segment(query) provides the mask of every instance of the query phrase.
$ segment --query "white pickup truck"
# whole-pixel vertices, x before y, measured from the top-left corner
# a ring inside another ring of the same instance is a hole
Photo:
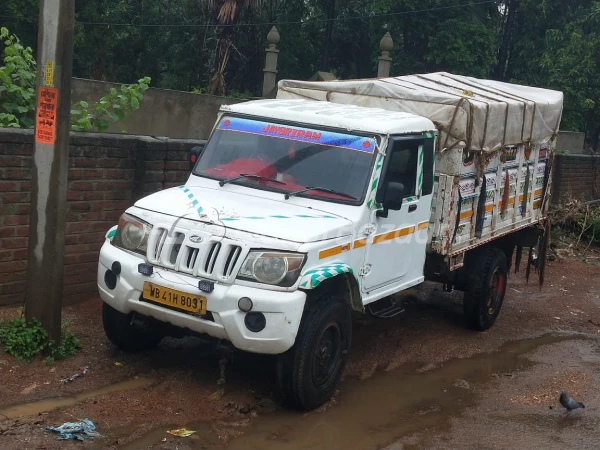
[[[313,409],[330,399],[343,371],[352,337],[351,310],[386,318],[401,312],[400,292],[429,280],[445,283],[446,288],[464,290],[464,310],[467,326],[484,331],[493,325],[501,309],[514,251],[539,246],[540,258],[528,260],[543,272],[543,255],[549,232],[545,215],[548,203],[552,156],[562,111],[562,93],[440,73],[387,79],[328,82],[280,81],[277,99],[250,102],[222,107],[213,131],[185,185],[155,193],[134,203],[109,233],[99,256],[98,285],[103,304],[103,323],[108,338],[121,349],[134,351],[154,347],[163,336],[161,322],[230,342],[239,350],[277,355],[278,388],[288,406]]]

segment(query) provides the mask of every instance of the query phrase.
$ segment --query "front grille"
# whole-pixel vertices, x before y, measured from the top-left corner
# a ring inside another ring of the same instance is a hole
[[[232,281],[242,261],[243,248],[236,242],[220,237],[215,237],[181,229],[172,230],[156,225],[151,232],[148,241],[147,258],[150,263],[195,276],[223,281]]]

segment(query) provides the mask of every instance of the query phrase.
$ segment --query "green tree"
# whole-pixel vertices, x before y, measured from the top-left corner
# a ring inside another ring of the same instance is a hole
[[[507,69],[507,75],[512,81],[533,86],[545,87],[562,91],[565,96],[564,112],[561,128],[576,131],[585,131],[592,149],[598,149],[600,137],[600,57],[600,13],[600,1],[574,0],[568,2],[557,0],[547,0],[540,2],[533,0],[523,0],[518,14],[516,28],[518,32],[514,32]]]
[[[265,40],[270,27],[275,23],[281,35],[278,78],[308,79],[318,70],[329,70],[342,79],[374,77],[376,73],[380,38],[389,30],[394,41],[392,75],[444,71],[486,78],[490,77],[535,86],[561,90],[565,93],[563,129],[586,131],[590,143],[597,149],[600,138],[600,69],[600,32],[600,0],[500,0],[483,3],[478,0],[350,0],[339,1],[329,0],[87,0],[76,4],[74,76],[119,82],[138,78],[139,73],[148,73],[157,87],[218,93],[245,92],[260,96],[263,74]],[[34,0],[4,0],[0,5],[0,13],[23,19],[10,19],[24,45],[36,48],[38,2]]]

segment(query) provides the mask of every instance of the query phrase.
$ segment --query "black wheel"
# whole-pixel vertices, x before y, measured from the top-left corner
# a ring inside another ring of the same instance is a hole
[[[156,347],[163,337],[161,333],[150,325],[144,326],[139,326],[132,323],[133,313],[128,314],[124,314],[111,307],[111,306],[103,302],[102,317],[103,327],[106,335],[111,342],[122,350],[130,352],[134,352],[151,349]]]
[[[468,327],[476,330],[483,331],[489,329],[495,322],[500,312],[506,290],[508,273],[506,256],[502,251],[496,248],[488,248],[479,255],[470,267],[471,274],[465,290],[463,307],[466,321]]]
[[[295,344],[290,350],[279,357],[277,365],[277,377],[278,387],[285,404],[293,408],[303,410],[310,410],[320,406],[329,400],[333,394],[341,376],[346,363],[350,346],[352,329],[350,309],[344,299],[335,297],[321,298],[316,302],[305,312]]]

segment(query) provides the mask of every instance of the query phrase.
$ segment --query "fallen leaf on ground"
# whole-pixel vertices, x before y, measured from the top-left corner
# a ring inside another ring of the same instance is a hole
[[[168,430],[167,433],[172,435],[174,436],[183,437],[187,437],[197,432],[195,430],[191,430],[184,428],[179,428],[181,429]]]
[[[34,390],[38,387],[37,383],[34,383],[24,388],[21,392],[21,394],[25,395],[28,394]]]
[[[223,387],[219,387],[218,390],[209,396],[209,399],[213,401],[217,401],[221,400],[224,395],[225,392]]]

